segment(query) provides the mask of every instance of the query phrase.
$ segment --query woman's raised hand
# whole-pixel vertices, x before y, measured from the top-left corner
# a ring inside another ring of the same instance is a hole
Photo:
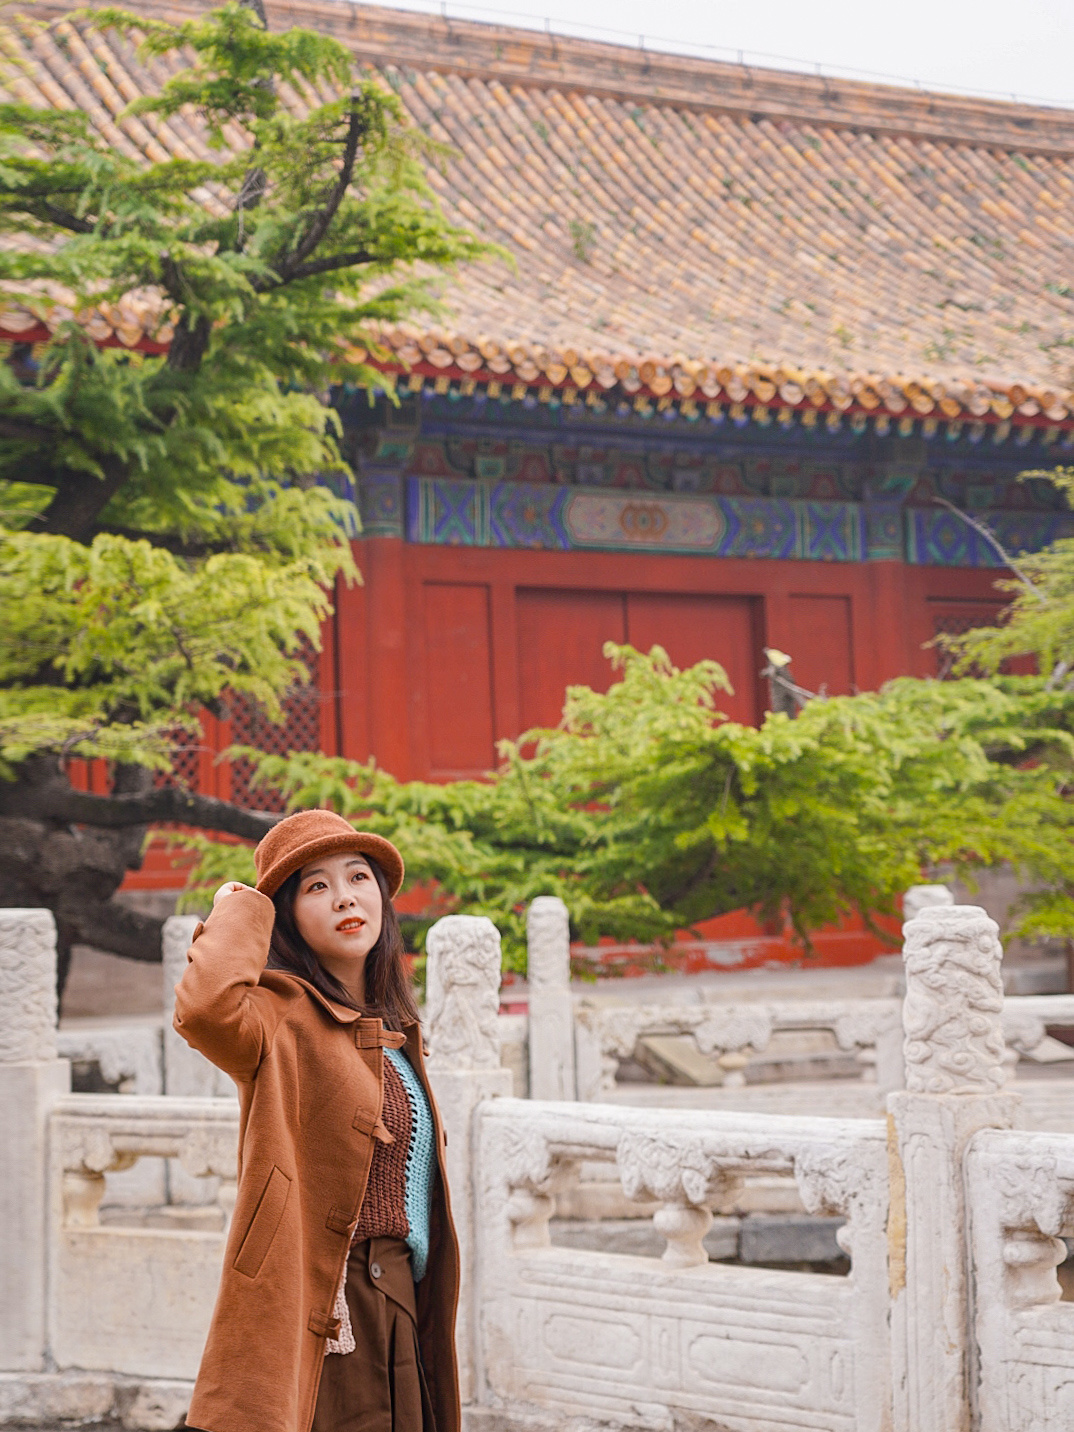
[[[229,881],[219,887],[215,893],[213,899],[214,908],[222,899],[233,893],[244,890],[252,890],[253,888],[241,882],[233,881]]]

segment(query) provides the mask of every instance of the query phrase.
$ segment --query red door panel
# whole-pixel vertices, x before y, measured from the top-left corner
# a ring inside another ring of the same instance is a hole
[[[485,773],[494,763],[489,601],[488,586],[427,583],[424,587],[424,614],[427,712],[429,727],[430,774],[433,778],[456,775]]]
[[[716,660],[724,667],[733,688],[733,694],[717,693],[718,708],[734,721],[757,725],[762,713],[758,674],[763,663],[755,618],[755,604],[752,598],[683,594],[631,593],[627,599],[628,641],[638,649],[646,652],[655,644],[663,647],[676,667],[684,668],[704,659]]]
[[[518,589],[516,596],[518,643],[520,721],[523,730],[537,726],[552,727],[560,721],[566,686],[580,683],[604,692],[612,682],[612,669],[601,653],[606,640],[622,642],[626,639],[625,602],[621,593],[540,589]]]
[[[854,686],[850,597],[841,596],[792,595],[789,602],[790,655],[792,659],[792,676],[797,684],[812,692],[839,695],[852,693]]]

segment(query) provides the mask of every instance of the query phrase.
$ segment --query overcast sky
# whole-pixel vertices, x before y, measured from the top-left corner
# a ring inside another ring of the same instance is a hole
[[[677,49],[732,59],[742,50],[751,61],[787,68],[824,68],[832,73],[881,78],[944,88],[1074,106],[1074,0],[902,0],[901,4],[880,4],[875,0],[663,0],[488,0],[473,5],[447,0],[447,15],[543,27],[546,16],[554,30],[635,44],[642,33],[650,48]],[[395,7],[440,14],[442,0],[394,0]]]

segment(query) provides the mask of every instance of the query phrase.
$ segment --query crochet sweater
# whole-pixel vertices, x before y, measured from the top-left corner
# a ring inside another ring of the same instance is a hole
[[[413,1275],[416,1282],[424,1275],[429,1251],[429,1221],[434,1169],[434,1128],[426,1094],[405,1055],[399,1050],[384,1048],[382,1121],[395,1140],[390,1144],[375,1143],[367,1186],[354,1236],[354,1242],[378,1236],[405,1239],[411,1250]]]
[[[366,1238],[402,1238],[408,1243],[415,1284],[424,1276],[429,1257],[429,1213],[432,1206],[436,1139],[429,1102],[419,1080],[402,1049],[384,1049],[384,1098],[380,1118],[394,1141],[389,1144],[376,1143],[352,1245]],[[344,1263],[333,1312],[339,1320],[339,1335],[325,1340],[325,1353],[351,1353],[356,1347],[347,1300],[347,1267]]]

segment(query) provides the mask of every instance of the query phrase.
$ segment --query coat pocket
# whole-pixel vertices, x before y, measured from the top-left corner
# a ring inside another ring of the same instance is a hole
[[[291,1185],[291,1179],[278,1168],[273,1166],[265,1187],[233,1264],[234,1270],[253,1279],[259,1272],[280,1224]]]

